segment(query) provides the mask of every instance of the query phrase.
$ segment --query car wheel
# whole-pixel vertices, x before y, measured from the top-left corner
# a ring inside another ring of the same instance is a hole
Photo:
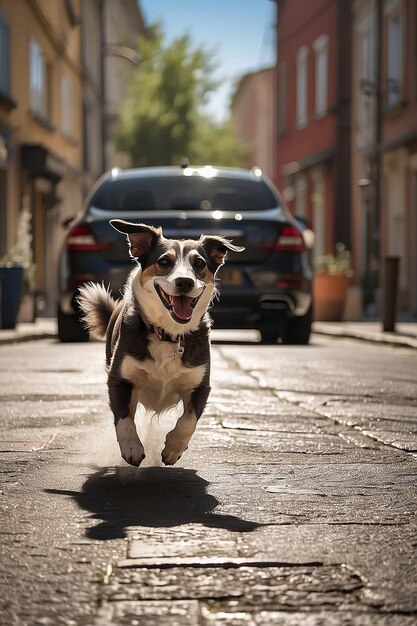
[[[261,338],[261,342],[264,344],[276,344],[278,339],[280,336],[279,330],[273,327],[269,327],[265,327],[260,329]]]
[[[64,343],[81,342],[85,342],[89,340],[89,336],[88,331],[84,328],[77,315],[77,314],[65,314],[58,305],[58,313],[57,317],[58,327],[58,337],[59,341]]]
[[[294,317],[288,319],[284,322],[281,337],[283,343],[289,345],[305,345],[309,343],[312,320],[312,304],[307,313],[303,316]]]

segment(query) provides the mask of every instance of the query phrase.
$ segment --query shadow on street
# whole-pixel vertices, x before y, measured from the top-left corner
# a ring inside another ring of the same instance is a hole
[[[126,527],[142,526],[153,527],[172,527],[192,523],[200,523],[207,527],[220,528],[235,532],[250,532],[258,528],[260,524],[232,516],[213,513],[219,502],[214,496],[207,493],[209,482],[198,476],[196,470],[177,468],[111,468],[99,469],[86,480],[80,492],[47,488],[46,493],[72,497],[81,508],[91,512],[91,519],[102,521],[97,525],[92,526],[85,531],[88,538],[107,540],[126,537]]]

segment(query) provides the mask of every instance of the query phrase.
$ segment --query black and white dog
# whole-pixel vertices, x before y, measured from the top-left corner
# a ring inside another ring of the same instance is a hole
[[[210,320],[207,309],[216,291],[216,271],[223,264],[227,250],[239,252],[244,249],[219,236],[202,236],[198,241],[165,239],[160,228],[113,219],[110,223],[115,229],[127,235],[131,257],[139,264],[129,275],[122,300],[115,300],[104,287],[91,283],[81,288],[79,301],[89,333],[96,338],[106,337],[106,360],[110,406],[114,415],[116,434],[122,456],[130,465],[139,466],[145,456],[144,448],[137,433],[134,421],[137,404],[140,403],[147,409],[159,414],[183,401],[184,409],[175,426],[166,436],[162,457],[163,464],[174,465],[186,449],[207,401],[210,390]]]

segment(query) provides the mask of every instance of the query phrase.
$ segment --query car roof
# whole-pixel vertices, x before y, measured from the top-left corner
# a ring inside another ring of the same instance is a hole
[[[200,176],[204,178],[220,177],[231,178],[236,178],[246,180],[263,180],[263,174],[260,168],[256,167],[249,169],[226,167],[220,167],[208,165],[202,166],[194,166],[190,165],[185,167],[175,166],[149,167],[125,169],[121,169],[117,167],[112,168],[106,175],[106,180],[121,180],[132,179],[140,177],[169,177],[192,176]]]

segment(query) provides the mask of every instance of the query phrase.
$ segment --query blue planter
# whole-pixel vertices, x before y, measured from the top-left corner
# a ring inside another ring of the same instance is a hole
[[[0,267],[0,300],[1,304],[0,313],[0,328],[7,329],[11,329],[15,328],[19,311],[23,288],[23,282],[24,272],[23,267],[16,265],[5,265]]]

